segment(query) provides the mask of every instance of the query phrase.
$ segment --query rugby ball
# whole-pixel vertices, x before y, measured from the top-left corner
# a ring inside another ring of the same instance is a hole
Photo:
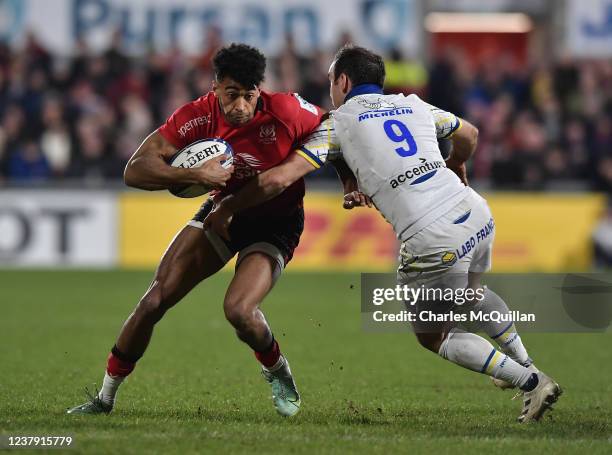
[[[187,146],[176,153],[171,159],[169,164],[174,167],[191,169],[200,167],[205,163],[210,160],[220,156],[225,157],[221,164],[224,168],[230,167],[233,162],[233,150],[229,143],[221,139],[215,138],[210,138],[197,141]],[[205,185],[197,184],[170,188],[169,191],[174,195],[183,198],[192,198],[200,196],[209,192],[212,188]]]

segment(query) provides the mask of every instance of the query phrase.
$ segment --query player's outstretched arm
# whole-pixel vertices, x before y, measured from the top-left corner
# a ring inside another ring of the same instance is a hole
[[[446,161],[446,167],[455,172],[465,185],[468,185],[465,163],[473,154],[476,148],[478,139],[478,129],[464,119],[460,119],[461,126],[450,138],[452,144],[452,148],[449,156]]]
[[[351,170],[342,158],[337,158],[330,161],[336,171],[343,186],[344,192],[343,208],[350,210],[356,207],[365,206],[372,207],[372,200],[366,195],[360,192],[356,178]]]
[[[146,138],[129,160],[124,171],[124,182],[129,186],[150,191],[167,189],[177,185],[203,184],[209,186],[220,188],[225,186],[226,181],[230,178],[233,168],[224,169],[219,162],[224,158],[220,157],[209,161],[199,168],[193,169],[172,168],[168,163],[178,150],[156,130]]]
[[[204,228],[211,228],[220,235],[229,239],[228,228],[234,214],[247,208],[258,205],[279,195],[292,184],[305,175],[317,169],[308,161],[296,153],[291,153],[281,164],[257,175],[253,178],[237,192],[227,196],[216,204],[213,210],[204,221]]]

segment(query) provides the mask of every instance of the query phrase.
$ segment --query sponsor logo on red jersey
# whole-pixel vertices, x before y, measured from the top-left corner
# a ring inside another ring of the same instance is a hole
[[[265,124],[261,126],[259,134],[259,142],[266,144],[271,144],[277,141],[276,135],[275,126],[272,122],[271,124]]]
[[[187,132],[198,126],[201,126],[211,122],[211,115],[210,113],[203,116],[196,117],[191,119],[183,124],[178,130],[181,137],[186,137]]]

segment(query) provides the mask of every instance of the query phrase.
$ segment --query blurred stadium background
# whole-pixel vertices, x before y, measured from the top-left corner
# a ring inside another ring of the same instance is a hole
[[[153,344],[121,392],[116,414],[108,419],[75,419],[64,411],[83,400],[82,387],[100,379],[114,335],[147,286],[153,269],[173,235],[193,214],[202,201],[176,199],[166,192],[131,191],[122,184],[123,167],[142,139],[178,107],[208,91],[211,85],[210,56],[224,43],[242,40],[259,47],[268,55],[267,90],[298,92],[311,102],[330,108],[326,75],[333,51],[348,41],[376,49],[387,58],[387,91],[413,91],[431,103],[465,117],[480,128],[480,144],[468,170],[472,185],[487,196],[496,219],[495,272],[547,272],[592,271],[612,266],[612,0],[0,0],[0,357],[4,371],[0,383],[0,448],[3,434],[74,434],[80,453],[212,453],[296,452],[314,453],[493,452],[610,453],[611,396],[609,334],[523,333],[523,338],[540,368],[553,374],[567,391],[550,420],[528,428],[513,424],[520,404],[492,387],[488,380],[438,360],[404,333],[365,333],[359,311],[359,271],[394,271],[397,245],[391,229],[374,210],[342,211],[340,186],[327,168],[308,178],[305,233],[287,273],[266,299],[264,310],[292,363],[305,402],[299,418],[281,422],[268,402],[269,390],[258,376],[256,363],[225,322],[221,303],[231,273],[219,273],[192,292],[157,328]]]
[[[221,44],[241,40],[260,47],[270,59],[265,86],[268,90],[297,92],[313,103],[330,108],[326,75],[332,53],[346,42],[372,47],[385,54],[388,70],[386,91],[415,92],[431,103],[465,117],[480,128],[480,145],[469,170],[472,185],[488,197],[498,221],[495,271],[541,271],[586,270],[612,262],[612,212],[606,207],[612,185],[612,0],[339,0],[331,9],[325,0],[262,1],[234,0],[224,2],[141,0],[0,0],[0,266],[151,267],[156,263],[173,232],[190,216],[200,202],[176,200],[168,195],[127,191],[121,181],[124,164],[143,138],[179,106],[209,91],[211,79],[210,57]],[[372,211],[343,213],[333,171],[325,169],[309,178],[306,232],[291,269],[393,270],[396,243],[389,227]],[[139,228],[145,218],[149,229]]]

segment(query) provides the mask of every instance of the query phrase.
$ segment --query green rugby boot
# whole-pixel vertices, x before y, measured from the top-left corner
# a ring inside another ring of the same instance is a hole
[[[281,367],[274,371],[270,371],[262,367],[262,374],[266,381],[270,384],[272,391],[272,397],[274,406],[279,414],[285,417],[293,416],[299,412],[301,403],[300,397],[293,379],[288,361],[283,357],[284,362]]]
[[[88,401],[85,403],[67,410],[68,414],[108,414],[113,410],[113,406],[105,403],[99,398],[98,393],[92,394],[86,389],[85,392],[88,397]]]

